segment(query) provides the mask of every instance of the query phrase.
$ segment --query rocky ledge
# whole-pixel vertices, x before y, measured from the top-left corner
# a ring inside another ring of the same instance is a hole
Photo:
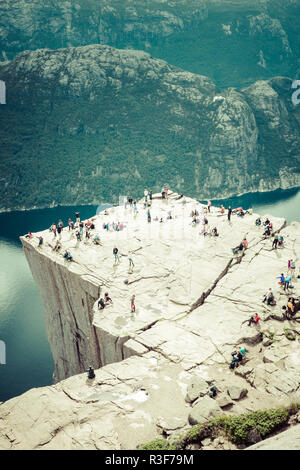
[[[0,449],[17,449],[131,449],[162,434],[169,434],[222,415],[233,415],[300,401],[299,312],[290,320],[284,319],[282,307],[291,295],[299,295],[299,280],[296,275],[289,293],[279,286],[277,276],[287,271],[287,259],[299,260],[300,247],[300,223],[293,223],[287,227],[284,219],[272,217],[273,229],[284,236],[284,247],[272,250],[272,241],[262,236],[262,228],[255,225],[256,214],[240,217],[233,213],[230,221],[215,206],[207,216],[210,229],[217,227],[220,236],[203,236],[201,223],[204,206],[192,199],[171,192],[167,202],[154,195],[151,210],[151,224],[147,220],[147,211],[140,200],[137,214],[129,207],[113,207],[95,217],[94,223],[101,239],[101,245],[94,245],[91,239],[78,242],[73,233],[64,228],[62,235],[62,252],[69,249],[75,261],[67,262],[61,254],[53,251],[55,241],[50,231],[36,233],[31,240],[22,237],[24,250],[43,301],[48,335],[55,363],[55,385],[33,390],[0,405]],[[243,345],[247,351],[242,365],[230,371],[231,351]],[[273,289],[277,303],[273,308],[262,302],[264,294],[269,287]],[[99,311],[97,301],[106,291],[114,302]],[[246,236],[249,247],[233,256],[232,249]],[[103,223],[122,222],[124,230],[103,230]],[[257,325],[248,326],[248,320],[257,311],[262,319]],[[191,210],[199,211],[200,223],[192,225]],[[95,379],[88,379],[85,371],[91,364],[95,369]],[[120,262],[115,263],[112,251],[115,245],[119,248]],[[214,384],[218,395],[213,399],[208,396],[209,389]],[[136,312],[131,314],[129,301],[135,295]],[[133,253],[134,268],[129,270],[128,251]],[[38,235],[44,238],[43,247],[38,247]]]

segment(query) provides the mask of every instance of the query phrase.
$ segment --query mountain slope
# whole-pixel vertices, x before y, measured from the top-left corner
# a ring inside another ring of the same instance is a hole
[[[4,60],[11,59],[18,53],[28,49],[76,47],[92,44],[105,44],[122,49],[134,49],[145,50],[155,57],[192,72],[210,76],[220,86],[246,86],[259,79],[266,79],[276,75],[287,75],[295,78],[299,73],[300,43],[299,39],[300,21],[300,0],[241,0],[237,1],[223,0],[154,0],[150,2],[143,0],[49,0],[42,2],[35,0],[2,0],[0,4],[0,56]]]
[[[262,81],[240,91],[230,88],[221,92],[209,78],[184,71],[141,51],[119,50],[106,46],[96,45],[56,50],[41,50],[21,53],[13,61],[0,65],[0,73],[7,86],[7,104],[0,107],[0,138],[2,143],[0,168],[1,188],[1,210],[57,204],[88,203],[111,200],[122,192],[136,195],[147,185],[158,191],[166,182],[179,192],[187,192],[199,198],[218,197],[249,191],[291,187],[299,185],[299,109],[291,102],[291,80],[287,78],[275,78],[268,81]]]

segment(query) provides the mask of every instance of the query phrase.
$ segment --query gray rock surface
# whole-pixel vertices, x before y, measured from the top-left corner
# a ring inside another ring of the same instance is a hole
[[[187,197],[177,200],[178,195],[171,193],[167,202],[155,197],[151,207],[152,221],[149,225],[142,201],[138,203],[138,214],[135,218],[131,208],[111,207],[108,216],[101,212],[95,219],[96,231],[101,232],[102,246],[96,246],[90,241],[78,243],[68,230],[62,232],[62,250],[70,249],[75,262],[69,263],[52,250],[54,239],[50,231],[37,232],[32,240],[21,237],[25,252],[44,304],[47,331],[54,358],[56,385],[32,390],[0,405],[0,449],[70,448],[131,449],[160,435],[163,425],[172,433],[188,425],[188,418],[202,421],[215,414],[235,415],[260,409],[281,406],[300,400],[299,342],[286,340],[283,329],[287,324],[299,335],[299,321],[279,321],[272,318],[269,312],[279,315],[288,297],[277,284],[276,276],[285,270],[288,258],[299,259],[300,224],[294,223],[287,228],[283,219],[272,217],[274,228],[284,234],[285,244],[283,249],[271,250],[271,240],[262,238],[260,228],[255,227],[256,214],[246,216],[242,219],[233,214],[231,224],[214,206],[208,215],[209,227],[218,227],[219,237],[203,236],[199,227],[192,227],[190,213],[196,208],[202,215],[203,205]],[[223,411],[216,398],[202,397],[191,407],[185,400],[189,386],[195,377],[201,377],[209,386],[216,385],[219,399],[229,390],[248,390],[248,395]],[[246,344],[245,323],[256,310],[262,316],[257,329],[268,331],[273,340],[269,347],[250,341]],[[228,369],[232,351],[245,344],[247,349],[245,364],[234,372]],[[104,221],[121,220],[126,227],[120,232],[101,230]],[[237,258],[232,255],[231,247],[237,245],[247,233],[249,248]],[[278,304],[271,308],[262,303],[263,295],[270,285],[273,289]],[[98,311],[97,300],[107,290],[114,303]],[[90,382],[84,372],[91,363],[96,370],[96,378]],[[128,273],[128,249],[134,252],[135,268]],[[114,265],[112,249],[116,243],[121,255],[120,263]],[[133,292],[136,296],[136,313],[130,314],[130,300]],[[44,247],[37,248],[39,234],[44,236]],[[163,217],[164,223],[155,222],[155,216]],[[170,221],[165,218],[170,210],[173,217]],[[300,288],[295,278],[295,292]]]
[[[191,410],[188,418],[191,425],[200,424],[205,422],[211,419],[222,415],[223,412],[217,401],[207,396],[206,396],[199,399],[195,405]]]
[[[299,425],[294,426],[283,432],[260,442],[247,448],[246,450],[300,450],[300,423]]]
[[[248,391],[246,388],[237,386],[235,385],[231,385],[233,386],[228,387],[228,393],[230,397],[234,400],[239,400],[243,398],[247,395]]]

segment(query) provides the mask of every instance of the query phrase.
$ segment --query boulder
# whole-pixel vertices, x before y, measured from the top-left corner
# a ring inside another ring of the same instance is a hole
[[[192,409],[189,415],[188,419],[190,424],[193,425],[203,423],[211,419],[222,415],[223,411],[217,402],[213,399],[207,396],[200,398]]]
[[[195,376],[193,377],[192,377],[188,385],[185,400],[189,403],[193,403],[197,398],[202,397],[208,393],[208,385],[206,381],[200,377],[199,376]]]
[[[241,399],[247,395],[248,391],[246,388],[239,386],[233,385],[229,387],[228,388],[227,390],[229,395],[233,400],[237,400],[236,401]]]

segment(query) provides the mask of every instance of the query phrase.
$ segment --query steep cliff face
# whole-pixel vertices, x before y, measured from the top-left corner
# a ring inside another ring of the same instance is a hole
[[[249,84],[258,79],[265,79],[275,75],[295,76],[299,68],[298,59],[300,55],[298,35],[300,5],[299,0],[276,0],[278,1],[245,0],[238,2],[219,0],[215,1],[197,0],[175,0],[171,2],[160,0],[153,0],[149,3],[142,0],[82,0],[70,1],[48,0],[42,3],[35,0],[2,0],[0,7],[0,47],[2,60],[10,59],[20,52],[29,49],[73,47],[95,44],[104,44],[123,49],[141,49],[151,53],[155,57],[160,58],[192,72],[211,76],[220,86],[237,86]]]
[[[64,204],[111,200],[120,193],[137,195],[147,185],[158,191],[166,181],[179,192],[187,192],[199,198],[219,197],[261,189],[274,189],[299,185],[299,120],[300,107],[292,105],[292,80],[285,78],[275,78],[265,82],[261,81],[240,91],[231,88],[220,91],[211,79],[181,70],[163,61],[151,58],[146,52],[117,50],[107,46],[86,46],[55,51],[43,50],[22,53],[11,62],[0,66],[0,73],[7,87],[7,104],[0,107],[2,152],[0,167],[1,189],[1,210],[12,208],[41,206],[55,203]]]
[[[214,206],[207,215],[210,228],[217,226],[219,237],[203,236],[198,225],[192,227],[190,213],[196,209],[202,214],[203,206],[191,198],[179,198],[174,192],[166,202],[155,198],[151,207],[152,223],[147,223],[147,212],[142,201],[138,204],[138,215],[134,216],[132,208],[112,207],[107,215],[101,213],[94,221],[97,231],[101,232],[102,245],[94,246],[90,240],[78,243],[69,231],[62,231],[62,251],[69,248],[75,260],[69,263],[52,250],[55,241],[51,232],[42,232],[45,244],[38,249],[36,237],[28,241],[22,237],[26,255],[42,296],[45,309],[47,328],[55,360],[57,380],[79,371],[91,363],[97,369],[94,381],[87,379],[86,374],[76,375],[53,386],[34,390],[0,405],[0,448],[130,449],[159,435],[164,428],[169,435],[175,431],[189,428],[190,424],[206,422],[211,416],[232,415],[299,401],[299,312],[290,320],[284,319],[282,307],[290,295],[278,285],[276,275],[286,271],[286,260],[293,258],[298,263],[300,252],[300,228],[297,222],[285,228],[285,219],[272,218],[274,229],[284,236],[285,246],[272,251],[270,239],[263,238],[261,227],[255,227],[256,214],[239,217],[233,214],[230,222]],[[247,350],[245,363],[233,371],[228,368],[232,350],[244,345]],[[101,310],[97,309],[98,287],[100,283],[100,297],[107,290],[114,303]],[[230,248],[236,246],[246,234],[249,244],[248,249],[234,257]],[[278,304],[272,307],[262,303],[263,294],[271,286]],[[101,224],[114,221],[122,221],[125,225],[122,231],[104,231]],[[247,326],[249,318],[255,311],[262,317],[258,325]],[[206,396],[213,383],[219,392],[215,401]],[[119,249],[120,263],[113,264],[112,248],[115,244]],[[128,249],[133,251],[134,269],[128,270]],[[135,294],[135,314],[130,314],[130,299]],[[293,291],[298,293],[299,280],[295,275]],[[171,211],[172,219],[167,218]]]

